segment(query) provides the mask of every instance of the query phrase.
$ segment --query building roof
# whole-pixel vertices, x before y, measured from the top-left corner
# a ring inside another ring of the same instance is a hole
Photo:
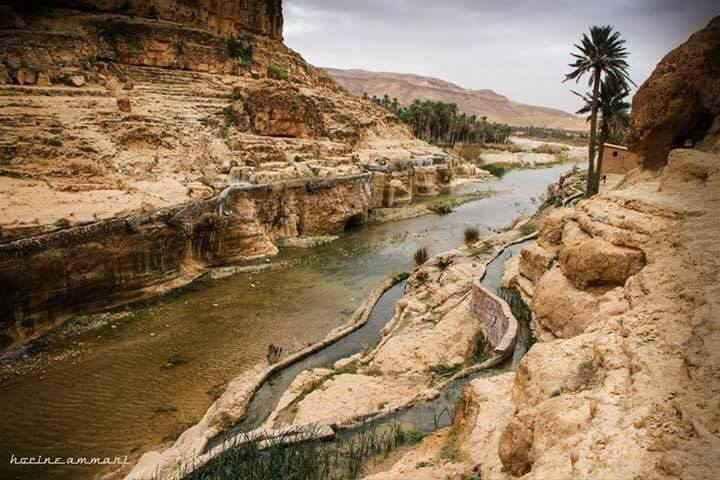
[[[607,143],[606,144],[605,142],[604,147],[613,149],[617,149],[626,151],[629,149],[625,146],[618,145]]]

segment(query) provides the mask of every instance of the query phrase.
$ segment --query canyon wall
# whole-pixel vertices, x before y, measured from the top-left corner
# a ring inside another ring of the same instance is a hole
[[[50,0],[43,2],[28,2],[21,0],[8,0],[3,2],[11,5],[20,12],[27,10],[35,12],[41,9],[50,7],[138,16],[175,22],[195,28],[201,28],[217,34],[236,34],[244,31],[248,31],[281,40],[283,24],[282,0],[154,0],[150,2],[143,0]]]
[[[276,254],[274,241],[282,238],[341,233],[349,222],[353,225],[365,222],[370,204],[370,183],[369,174],[325,180],[301,180],[268,185],[229,188],[221,195],[208,200],[194,201],[152,213],[133,215],[0,244],[0,347],[4,348],[37,336],[68,317],[150,297],[187,283],[201,274],[203,267],[220,265]]]

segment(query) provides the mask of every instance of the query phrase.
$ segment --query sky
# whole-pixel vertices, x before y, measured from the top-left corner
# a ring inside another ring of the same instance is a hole
[[[639,85],[650,75],[655,66],[668,51],[685,41],[692,33],[705,26],[714,15],[720,14],[720,2],[715,0],[446,0],[285,0],[285,40],[287,45],[302,54],[305,59],[316,66],[419,74],[447,80],[469,89],[491,89],[518,102],[560,108],[573,113],[582,104],[570,89],[586,91],[586,84],[562,83],[565,74],[569,72],[572,46],[591,25],[613,24],[627,41],[631,78]]]

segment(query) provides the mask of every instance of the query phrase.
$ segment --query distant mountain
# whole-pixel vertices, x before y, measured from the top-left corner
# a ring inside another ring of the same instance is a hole
[[[370,95],[381,97],[386,94],[391,98],[397,98],[400,103],[406,105],[417,99],[450,102],[456,103],[460,111],[480,117],[486,116],[493,121],[518,126],[530,126],[556,128],[572,130],[588,130],[587,124],[584,119],[558,109],[524,104],[513,101],[489,89],[479,90],[466,89],[452,83],[434,78],[411,74],[380,72],[373,72],[357,69],[346,70],[325,68],[327,72],[352,93],[359,96],[366,92]]]

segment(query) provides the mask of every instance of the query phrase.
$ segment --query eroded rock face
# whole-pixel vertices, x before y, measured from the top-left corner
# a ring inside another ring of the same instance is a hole
[[[95,10],[102,12],[136,16],[173,21],[182,24],[206,29],[218,34],[227,35],[245,30],[282,40],[283,17],[281,0],[195,0],[187,1],[165,0],[155,0],[151,3],[141,0],[55,0],[45,3],[52,7],[79,8]],[[23,27],[22,19],[16,16],[3,15],[3,19],[16,28]],[[10,4],[14,5],[17,12],[21,14],[26,3],[22,0],[10,0]]]
[[[513,381],[511,399],[505,407],[513,417],[505,417],[500,438],[494,440],[498,459],[486,458],[487,443],[464,442],[464,447],[474,459],[479,458],[482,478],[506,479],[521,475],[529,479],[564,478],[648,478],[659,479],[712,477],[720,466],[713,451],[719,446],[720,420],[710,405],[720,382],[715,372],[720,356],[720,335],[716,334],[720,321],[710,313],[718,308],[718,277],[720,254],[720,160],[718,156],[692,150],[673,150],[660,179],[652,176],[581,202],[573,209],[565,209],[548,223],[552,228],[541,229],[540,243],[579,254],[584,246],[591,258],[606,249],[615,257],[569,263],[568,275],[582,274],[576,286],[557,264],[529,289],[534,314],[533,327],[539,338],[522,360]],[[479,402],[488,394],[468,388],[466,403]],[[599,276],[616,279],[609,285],[595,287],[587,280]],[[488,421],[482,410],[476,409],[474,428],[479,430]],[[637,250],[649,261],[624,281],[625,274],[638,268]],[[599,264],[613,265],[623,274],[610,276]],[[517,271],[514,281],[533,282]],[[496,460],[506,468],[498,473]],[[474,423],[463,417],[463,426]]]
[[[348,221],[362,223],[366,217],[370,199],[366,175],[352,178],[310,182],[299,181],[274,187],[237,189],[226,196],[191,202],[159,212],[140,214],[61,231],[34,239],[20,240],[0,245],[0,331],[15,343],[36,337],[72,315],[93,311],[153,296],[189,282],[199,275],[203,266],[214,266],[277,254],[274,239],[301,235],[335,234],[343,231]]]
[[[717,118],[720,114],[720,17],[715,17],[706,28],[692,35],[689,40],[666,55],[658,65],[649,79],[645,81],[633,98],[630,128],[628,132],[628,147],[639,155],[644,168],[657,169],[665,165],[668,153],[672,147],[682,146],[687,142],[703,145],[710,150],[717,149],[720,132]]]
[[[585,288],[589,286],[622,285],[631,276],[639,272],[645,264],[644,253],[640,250],[617,246],[600,238],[591,238],[584,241],[563,247],[560,252],[560,266],[564,275],[568,277],[577,288]]]
[[[235,102],[232,107],[240,125],[245,126],[252,132],[261,135],[300,138],[314,138],[326,136],[324,124],[316,99],[300,92],[298,87],[278,82],[267,82],[244,93],[242,100]]]

